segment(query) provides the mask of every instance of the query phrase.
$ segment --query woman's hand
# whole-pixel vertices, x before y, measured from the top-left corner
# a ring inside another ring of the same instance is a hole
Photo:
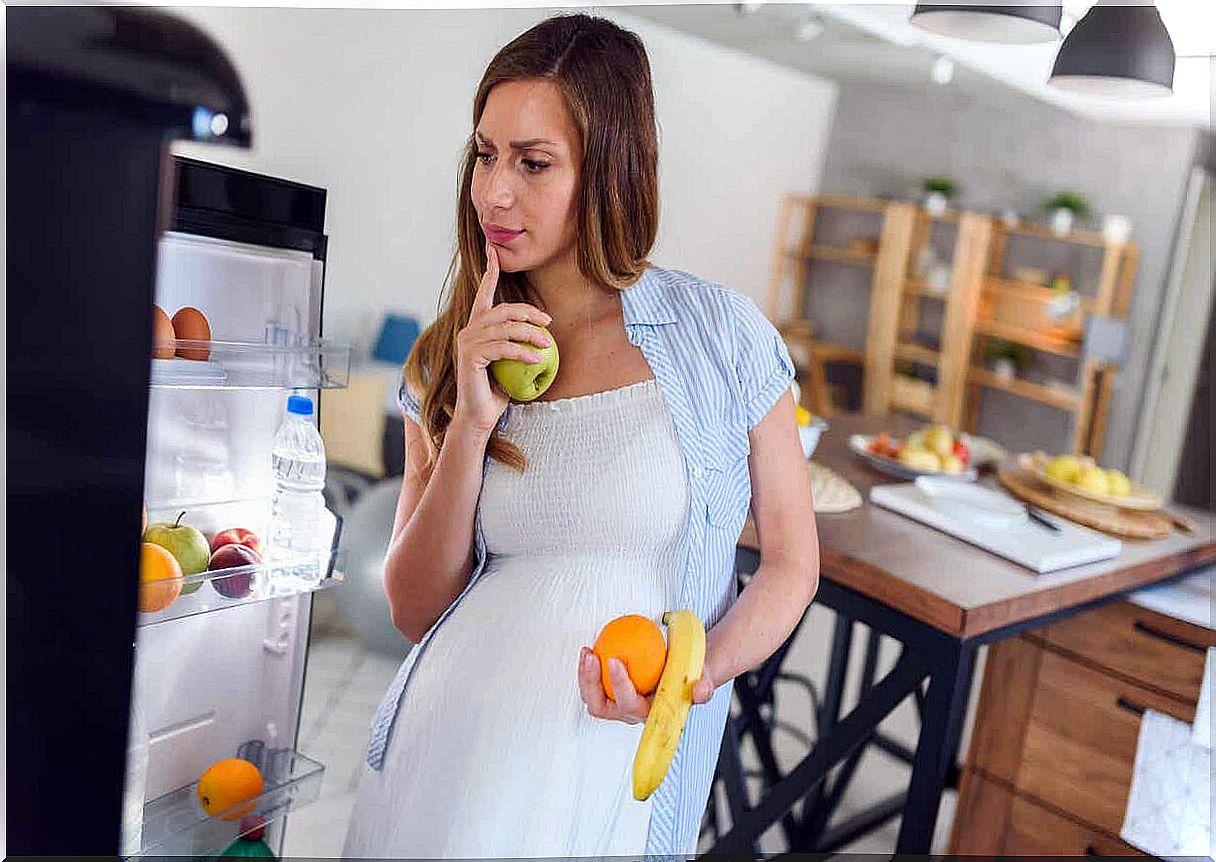
[[[637,693],[622,662],[614,658],[609,660],[609,673],[615,700],[607,696],[601,680],[601,664],[598,656],[589,648],[584,646],[580,651],[578,678],[581,698],[592,716],[603,719],[621,721],[631,725],[646,721],[654,695],[643,696]],[[709,701],[717,687],[709,672],[709,668],[705,667],[700,678],[693,688],[693,704],[701,704]]]
[[[509,402],[509,398],[491,378],[487,370],[490,363],[499,359],[516,359],[530,364],[539,361],[537,352],[517,342],[530,343],[542,348],[550,344],[549,338],[536,327],[548,325],[552,320],[550,316],[534,306],[524,303],[493,303],[500,271],[497,252],[493,245],[486,240],[487,267],[480,284],[467,324],[457,335],[457,396],[453,419],[460,418],[474,428],[487,434],[493,431]]]

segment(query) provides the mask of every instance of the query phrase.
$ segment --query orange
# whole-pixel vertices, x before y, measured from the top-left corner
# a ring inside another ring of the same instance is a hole
[[[664,636],[659,626],[649,618],[634,613],[615,618],[604,626],[593,647],[593,652],[600,658],[602,683],[608,697],[615,700],[610,682],[608,660],[613,657],[622,661],[637,692],[643,696],[655,691],[666,661],[666,646]]]
[[[249,761],[239,758],[230,758],[213,763],[198,780],[197,795],[202,806],[209,816],[219,816],[220,820],[231,821],[253,812],[256,804],[255,798],[263,793],[264,782],[260,771]],[[249,801],[244,805],[239,804]]]
[[[177,560],[166,548],[149,542],[141,542],[139,606],[140,611],[147,613],[161,610],[169,606],[181,593],[183,573]]]

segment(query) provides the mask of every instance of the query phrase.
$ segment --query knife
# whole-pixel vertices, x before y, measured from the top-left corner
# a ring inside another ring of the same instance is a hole
[[[1025,509],[1028,516],[1031,520],[1053,532],[1058,533],[1061,531],[1060,526],[1044,517],[1026,504]]]

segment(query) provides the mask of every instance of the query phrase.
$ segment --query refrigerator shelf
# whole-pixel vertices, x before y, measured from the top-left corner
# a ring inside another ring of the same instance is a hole
[[[141,598],[146,589],[151,598],[159,590],[171,591],[174,585],[180,585],[181,591],[168,606],[156,611],[138,613],[137,625],[142,627],[229,608],[329,589],[344,581],[344,574],[337,568],[343,556],[342,550],[335,550],[323,557],[298,555],[269,559],[257,564],[205,572],[180,578],[141,584]]]
[[[173,347],[197,358],[151,359],[151,383],[152,387],[196,389],[237,388],[242,389],[330,389],[346,388],[349,378],[351,347],[323,340],[292,346],[257,343],[176,339],[172,342],[156,340],[154,347]]]
[[[324,770],[323,765],[290,748],[262,750],[259,758],[266,789],[260,796],[230,808],[224,815],[253,803],[252,811],[229,820],[221,819],[221,815],[208,816],[198,800],[195,782],[149,801],[144,806],[141,851],[129,859],[158,858],[164,856],[186,856],[196,859],[215,859],[239,836],[256,829],[259,820],[266,825],[319,798]]]

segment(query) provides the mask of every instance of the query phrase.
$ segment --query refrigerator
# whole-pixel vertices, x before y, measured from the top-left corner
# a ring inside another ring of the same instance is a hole
[[[296,749],[315,592],[341,585],[340,522],[315,554],[274,547],[272,447],[288,398],[346,385],[350,350],[322,339],[326,252],[325,189],[170,154],[173,139],[248,146],[253,126],[242,84],[219,46],[192,26],[164,13],[115,7],[8,7],[8,535],[6,568],[9,678],[8,853],[15,855],[218,855],[243,832],[278,852],[289,813],[317,798],[324,766]],[[140,585],[143,521],[165,525],[196,555],[238,527],[256,536],[254,554],[213,562],[207,571]],[[234,757],[254,766],[262,782],[256,794],[238,788],[234,805],[200,794],[199,780],[212,764]],[[154,305],[176,321],[154,336]]]

